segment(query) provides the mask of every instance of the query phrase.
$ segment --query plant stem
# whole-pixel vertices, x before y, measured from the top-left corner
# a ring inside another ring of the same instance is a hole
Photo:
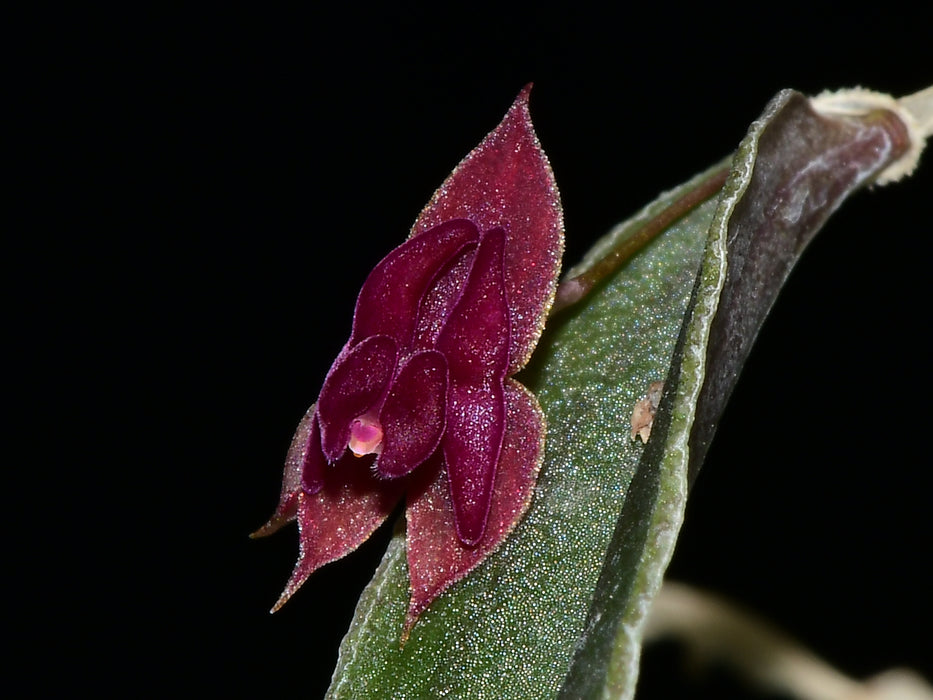
[[[667,638],[682,642],[695,662],[724,664],[742,675],[763,690],[803,700],[933,700],[933,690],[924,678],[909,669],[892,669],[865,681],[853,679],[833,668],[815,654],[762,620],[729,603],[684,584],[665,581],[654,602],[645,632],[646,642]]]
[[[708,177],[645,223],[631,235],[621,240],[617,246],[584,273],[570,279],[565,279],[558,285],[555,301],[551,311],[551,315],[582,300],[598,283],[616,270],[653,239],[706,200],[718,193],[725,183],[729,170],[727,166],[714,172]]]

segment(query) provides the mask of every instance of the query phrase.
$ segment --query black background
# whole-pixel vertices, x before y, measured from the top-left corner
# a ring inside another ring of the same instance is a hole
[[[17,63],[25,96],[15,101],[29,154],[17,179],[28,213],[12,257],[16,368],[28,385],[17,412],[28,458],[14,461],[28,483],[9,500],[13,580],[24,588],[10,602],[19,657],[37,691],[55,684],[140,694],[192,689],[208,695],[322,696],[356,600],[388,541],[383,530],[354,555],[319,572],[279,614],[268,615],[298,551],[294,529],[258,542],[245,537],[269,516],[278,495],[280,467],[291,433],[347,335],[357,290],[373,264],[399,242],[446,173],[498,122],[523,84],[534,80],[531,113],[562,190],[569,265],[600,235],[656,196],[732,151],[773,94],[787,86],[809,93],[859,84],[902,96],[933,83],[928,41],[917,23],[868,7],[857,17],[821,17],[784,8],[734,18],[647,7],[588,13],[581,11],[345,6],[329,10],[212,9],[50,14],[30,21]],[[933,676],[926,631],[933,621],[929,591],[928,330],[931,168],[929,155],[914,180],[859,193],[839,211],[805,255],[760,336],[694,491],[670,575],[726,594],[779,623],[848,672],[860,677],[903,663]],[[745,696],[745,688],[717,673],[691,684],[674,649],[647,653],[641,697]]]

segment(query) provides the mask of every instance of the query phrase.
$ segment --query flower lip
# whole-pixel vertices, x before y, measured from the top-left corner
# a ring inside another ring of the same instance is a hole
[[[348,448],[357,458],[370,454],[379,454],[382,450],[383,430],[378,418],[371,413],[367,413],[351,421]]]
[[[446,418],[448,383],[448,366],[445,356],[436,350],[425,350],[415,354],[402,366],[394,380],[381,409],[379,419],[386,434],[376,466],[379,475],[386,478],[396,478],[404,476],[420,466],[437,450],[446,428]]]

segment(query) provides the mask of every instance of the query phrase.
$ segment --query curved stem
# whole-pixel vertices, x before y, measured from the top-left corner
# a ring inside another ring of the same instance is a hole
[[[598,283],[616,270],[657,236],[702,203],[719,192],[725,183],[729,170],[728,166],[714,172],[655,216],[644,223],[641,228],[623,240],[603,258],[585,272],[573,278],[564,280],[558,285],[555,301],[551,311],[551,315],[582,300]]]
[[[815,654],[762,620],[729,603],[684,584],[665,581],[654,602],[645,632],[646,642],[667,638],[682,642],[695,661],[703,663],[722,662],[765,690],[804,700],[933,700],[933,690],[924,678],[907,669],[891,669],[865,681],[853,679],[830,666]]]

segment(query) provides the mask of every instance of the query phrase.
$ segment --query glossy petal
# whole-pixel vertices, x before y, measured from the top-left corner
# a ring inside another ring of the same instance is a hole
[[[386,393],[396,365],[397,349],[395,341],[387,336],[373,336],[362,341],[341,355],[328,373],[317,404],[321,431],[323,452],[329,461],[337,460],[347,448],[351,421],[360,416],[378,407]]]
[[[509,318],[502,272],[502,258],[505,238],[503,229],[495,229],[484,235],[476,254],[473,267],[462,296],[447,323],[438,342],[438,348],[447,359],[450,385],[448,393],[447,424],[443,447],[459,538],[466,544],[475,544],[483,534],[505,425],[503,382],[508,365],[509,335]]]
[[[447,359],[452,382],[478,384],[495,379],[501,383],[507,370],[509,355],[510,320],[503,274],[503,253],[506,236],[500,227],[485,234],[477,251],[470,274],[459,301],[449,316],[436,346]]]
[[[358,297],[350,345],[374,335],[386,335],[395,339],[400,349],[410,346],[420,302],[432,281],[438,276],[448,262],[467,246],[475,244],[480,235],[475,225],[469,221],[460,219],[444,222],[417,238],[410,239],[387,255],[368,276]]]
[[[273,612],[282,606],[313,572],[322,566],[345,556],[366,541],[391,513],[402,496],[405,484],[404,480],[385,481],[376,479],[371,470],[372,458],[358,458],[347,453],[333,469],[329,469],[324,487],[313,496],[300,491],[297,497],[297,518],[300,530],[300,555],[293,572],[279,600],[273,608]]]
[[[438,278],[434,281],[422,300],[412,346],[412,351],[434,348],[446,322],[460,298],[462,291],[473,265],[476,250],[476,246],[466,249],[452,259]]]
[[[563,220],[559,197],[552,170],[535,134],[528,109],[529,85],[520,94],[502,121],[457,167],[437,191],[416,222],[412,234],[418,235],[449,219],[468,218],[483,232],[501,225],[507,233],[504,268],[512,325],[509,375],[514,374],[526,363],[539,337],[556,288],[563,248]]]
[[[447,401],[447,363],[443,355],[436,351],[424,351],[413,356],[401,369],[386,399],[379,417],[385,434],[382,451],[377,461],[377,469],[380,475],[390,478],[396,478],[407,474],[427,460],[437,448],[443,435],[446,424],[445,412]]]
[[[482,537],[485,528],[504,431],[505,421],[504,393],[501,385],[451,385],[448,397],[447,423],[449,430],[443,439],[443,453],[445,460],[458,536],[465,545],[472,546]]]
[[[545,423],[543,413],[533,395],[519,384],[509,379],[505,384],[505,400],[508,419],[485,532],[475,547],[467,547],[459,542],[446,475],[441,468],[434,475],[428,470],[416,472],[421,482],[408,490],[406,519],[409,570],[411,581],[411,597],[405,631],[410,629],[418,617],[438,595],[469,573],[502,543],[525,513],[530,503],[544,449]]]

